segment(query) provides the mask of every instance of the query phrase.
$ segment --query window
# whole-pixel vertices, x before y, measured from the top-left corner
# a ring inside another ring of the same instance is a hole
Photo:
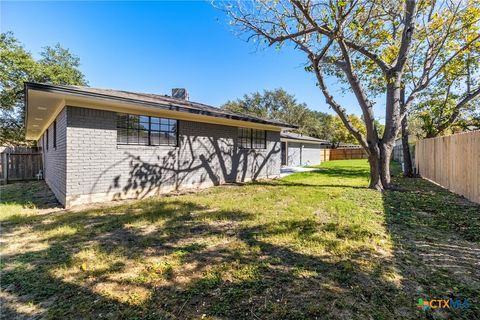
[[[57,125],[56,120],[54,120],[53,125],[53,148],[56,148],[57,146]]]
[[[252,129],[252,148],[261,149],[265,149],[266,147],[266,131],[264,130],[260,130]]]
[[[47,127],[46,134],[46,148],[48,152],[49,146],[49,130]]]
[[[243,128],[238,128],[238,135],[239,147],[248,149],[252,148],[257,149],[266,149],[266,131],[262,130]]]
[[[162,145],[166,145],[177,146],[177,131],[178,124],[177,120],[154,117],[125,114],[117,114],[117,144],[153,145],[151,146]]]

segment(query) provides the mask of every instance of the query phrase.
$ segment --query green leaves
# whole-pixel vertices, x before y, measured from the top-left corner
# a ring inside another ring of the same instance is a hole
[[[303,134],[312,136],[323,139],[330,140],[334,131],[332,116],[325,113],[312,111],[303,103],[298,103],[293,95],[289,94],[284,89],[277,89],[273,90],[266,90],[262,93],[256,92],[244,95],[244,97],[235,101],[229,101],[222,106],[222,108],[232,111],[244,113],[259,117],[280,120],[290,124],[299,126],[298,132]],[[312,67],[307,66],[306,70]]]
[[[79,69],[80,63],[80,59],[69,51],[58,44],[52,47],[46,46],[40,54],[41,59],[35,60],[32,56],[14,36],[12,32],[0,33],[0,110],[1,114],[0,141],[0,145],[24,143],[23,132],[23,103],[24,95],[23,91],[24,87],[24,82],[46,82],[55,84],[78,85],[87,85],[84,74]]]

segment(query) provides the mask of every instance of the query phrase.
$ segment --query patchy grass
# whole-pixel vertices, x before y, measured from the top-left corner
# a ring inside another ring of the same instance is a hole
[[[42,212],[42,209],[47,209],[46,212],[49,212],[56,207],[60,208],[60,205],[50,190],[49,190],[44,181],[32,181],[28,182],[19,182],[6,185],[0,185],[0,222],[8,220],[9,221],[17,219],[25,222],[31,214],[35,215]]]
[[[396,191],[380,193],[368,189],[368,164],[363,160],[325,162],[318,172],[298,173],[276,181],[251,183],[241,186],[222,186],[191,194],[117,203],[80,210],[45,212],[23,200],[18,185],[1,186],[0,208],[2,225],[1,246],[1,318],[65,318],[148,319],[221,318],[246,319],[390,319],[394,318],[473,319],[480,317],[480,214],[480,207],[423,180],[395,177]],[[469,298],[471,308],[464,310],[436,310],[426,313],[416,307],[418,299],[458,298]],[[33,183],[30,188],[42,190],[42,184]]]

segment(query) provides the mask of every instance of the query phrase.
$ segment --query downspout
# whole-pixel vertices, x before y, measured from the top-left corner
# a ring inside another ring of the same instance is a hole
[[[300,166],[303,166],[303,151],[304,145],[302,144],[300,144]]]
[[[289,162],[288,158],[289,160],[288,153],[288,141],[285,141],[285,155],[286,159],[285,159],[286,161],[285,162],[286,166],[289,166]]]

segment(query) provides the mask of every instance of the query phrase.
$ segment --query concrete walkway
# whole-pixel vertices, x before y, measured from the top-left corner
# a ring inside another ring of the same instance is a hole
[[[281,168],[281,172],[280,177],[284,177],[294,173],[301,172],[322,171],[321,170],[323,169],[318,168],[314,168],[296,167],[287,167],[285,166]]]

